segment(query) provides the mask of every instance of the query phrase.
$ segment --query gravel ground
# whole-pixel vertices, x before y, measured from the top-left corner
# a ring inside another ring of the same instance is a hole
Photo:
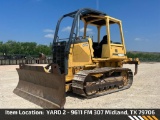
[[[137,75],[135,76],[134,77],[134,81],[130,89],[129,89],[122,91],[99,97],[90,99],[83,99],[73,94],[68,94],[66,98],[66,103],[64,107],[67,108],[108,108],[106,109],[113,108],[160,108],[160,93],[159,95],[160,87],[160,72],[159,74],[160,68],[160,63],[141,63],[139,66],[139,70]],[[16,67],[17,69],[18,65],[13,65],[7,66],[0,66],[0,108],[42,108],[38,106],[14,94],[13,91],[16,86],[18,82],[18,75],[15,69]],[[134,72],[134,65],[126,65],[123,67],[131,68]]]

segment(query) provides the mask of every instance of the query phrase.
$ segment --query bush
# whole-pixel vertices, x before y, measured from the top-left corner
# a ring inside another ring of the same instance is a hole
[[[144,52],[127,52],[128,59],[129,58],[138,58],[141,60],[139,61],[146,62],[160,62],[160,53]]]

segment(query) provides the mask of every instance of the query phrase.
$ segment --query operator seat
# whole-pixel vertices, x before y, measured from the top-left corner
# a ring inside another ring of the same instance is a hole
[[[94,56],[100,58],[101,58],[102,50],[102,46],[103,44],[107,44],[107,35],[104,35],[103,38],[99,44],[95,49]]]

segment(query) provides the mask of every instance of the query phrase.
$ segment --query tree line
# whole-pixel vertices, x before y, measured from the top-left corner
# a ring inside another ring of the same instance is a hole
[[[1,40],[0,43],[0,55],[21,55],[19,54],[23,55],[21,54],[28,56],[36,56],[40,54],[38,53],[42,53],[46,55],[51,55],[51,46],[52,46],[50,42],[50,45],[46,45],[38,44],[35,42],[18,42],[11,40],[10,40],[4,43]]]
[[[141,62],[160,62],[160,52],[155,53],[157,52],[127,52],[127,56],[130,58],[139,58]]]
[[[11,40],[8,41],[4,43],[1,40],[0,43],[0,53],[1,57],[3,55],[17,55],[34,56],[38,56],[40,52],[41,53],[42,53],[48,56],[51,56],[52,54],[52,49],[51,51],[52,46],[51,42],[50,45],[46,45],[38,44],[35,42],[18,42]],[[152,61],[156,62],[160,62],[160,53],[148,52],[137,52],[129,51],[131,52],[127,52],[127,56],[130,58],[139,58],[140,60],[140,61],[144,62],[148,62]]]

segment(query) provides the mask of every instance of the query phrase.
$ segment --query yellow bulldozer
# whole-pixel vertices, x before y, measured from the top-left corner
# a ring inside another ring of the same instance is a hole
[[[127,58],[121,21],[106,14],[100,11],[88,8],[83,8],[76,11],[63,15],[59,20],[57,24],[54,36],[52,49],[53,53],[53,63],[49,64],[45,67],[41,66],[36,66],[30,65],[20,64],[17,70],[19,77],[19,82],[17,86],[14,90],[14,93],[44,108],[64,108],[66,100],[66,92],[70,91],[78,95],[88,98],[90,98],[108,94],[111,93],[120,91],[128,88],[132,85],[133,79],[133,74],[130,68],[123,68],[123,64],[135,64],[135,70],[134,75],[137,74],[139,59],[137,58]],[[64,18],[68,17],[72,19],[72,23],[70,31],[68,38],[60,38],[58,34],[62,34],[60,30],[60,26]],[[118,25],[118,35],[114,34],[114,30],[111,34],[111,26]],[[97,33],[92,33],[92,36],[88,35],[88,31],[92,31],[90,27],[93,29],[97,29]],[[112,35],[117,37],[119,34],[118,42],[111,38]],[[104,34],[103,40],[101,42],[102,34]],[[84,25],[80,28],[80,24]],[[92,39],[96,36],[95,40]]]

